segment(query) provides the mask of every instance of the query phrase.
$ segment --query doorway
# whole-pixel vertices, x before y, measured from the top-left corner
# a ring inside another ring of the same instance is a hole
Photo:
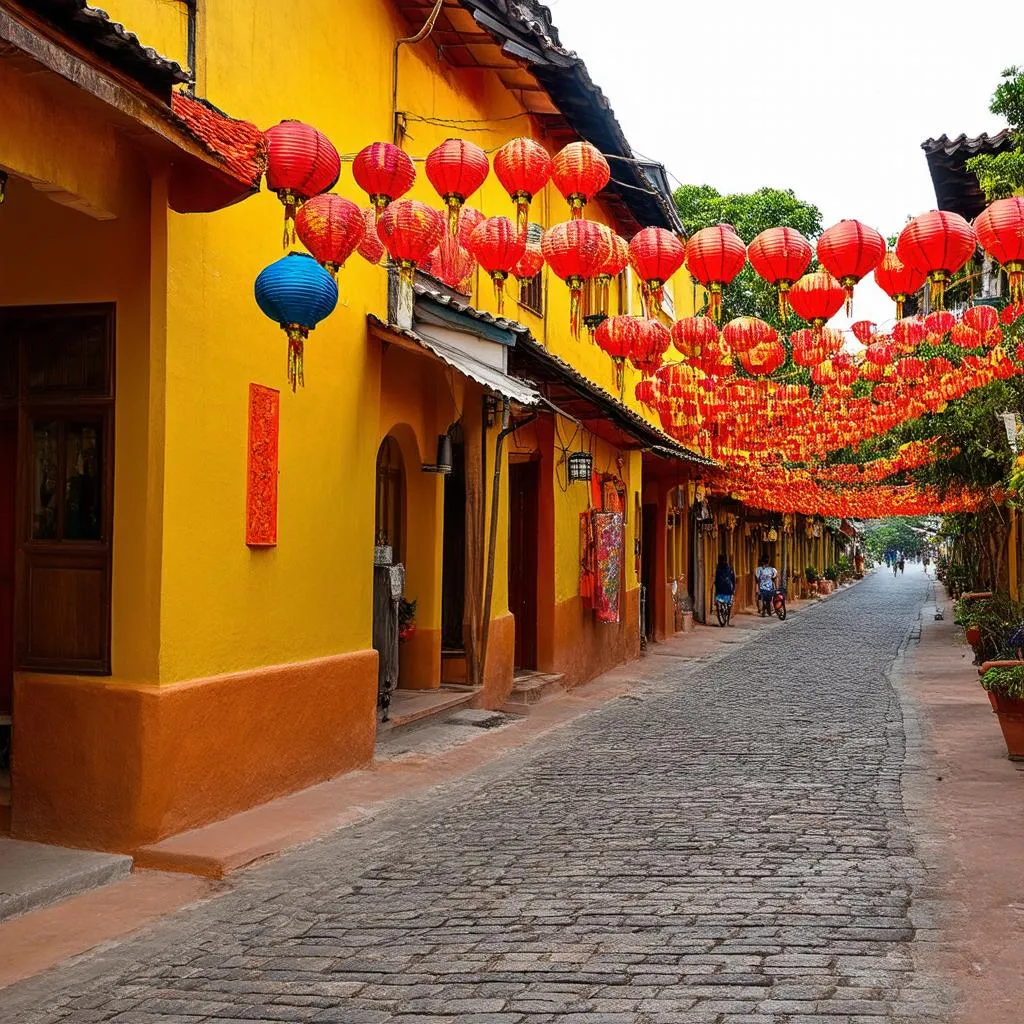
[[[452,426],[448,432],[452,447],[452,472],[444,477],[444,496],[441,628],[442,658],[447,651],[452,654],[464,652],[465,591],[466,573],[466,481],[465,448],[461,422]]]
[[[658,524],[658,506],[654,504],[643,504],[642,509],[641,542],[641,581],[645,595],[643,628],[646,639],[653,639],[655,631],[655,605],[662,601],[662,593],[656,591],[655,554]]]
[[[10,766],[10,744],[13,702],[15,558],[15,493],[17,458],[17,438],[16,421],[11,417],[4,417],[0,413],[0,795],[5,788]]]
[[[509,519],[508,580],[509,608],[515,619],[515,670],[533,670],[537,668],[538,548],[539,463],[534,460],[509,464],[509,490],[510,496]]]

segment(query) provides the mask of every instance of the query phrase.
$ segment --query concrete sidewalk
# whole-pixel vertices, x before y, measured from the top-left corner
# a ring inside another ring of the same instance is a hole
[[[912,639],[892,675],[907,712],[907,758],[904,775],[905,806],[919,846],[936,879],[935,903],[953,903],[954,920],[941,922],[948,938],[941,952],[941,973],[957,983],[963,999],[958,1024],[1017,1024],[1024,1016],[1024,765],[1008,761],[1002,735],[960,628],[953,623],[953,607],[940,583],[935,583],[933,600],[923,607],[919,639]],[[936,607],[944,613],[941,622],[934,618]]]

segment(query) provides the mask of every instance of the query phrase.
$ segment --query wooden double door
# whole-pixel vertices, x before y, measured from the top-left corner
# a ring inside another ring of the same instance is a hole
[[[114,314],[113,305],[0,308],[0,715],[10,714],[13,671],[19,670],[102,675],[110,673],[110,600],[113,511]]]

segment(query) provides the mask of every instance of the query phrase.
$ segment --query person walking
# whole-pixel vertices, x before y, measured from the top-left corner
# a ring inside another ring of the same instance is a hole
[[[904,572],[904,558],[901,556],[897,564],[899,572],[902,575]]]
[[[757,588],[758,608],[762,616],[771,614],[771,607],[776,588],[777,571],[770,563],[769,557],[764,555],[754,573]]]
[[[731,606],[733,602],[736,583],[736,576],[726,553],[720,553],[717,564],[714,585],[716,603],[721,603]],[[734,625],[730,617],[728,625]]]

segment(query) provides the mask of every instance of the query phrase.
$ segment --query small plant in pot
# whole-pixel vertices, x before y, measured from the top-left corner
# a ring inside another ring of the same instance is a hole
[[[818,579],[818,575],[816,569],[812,566],[807,566],[804,571],[804,573],[807,583],[812,584],[816,583]]]
[[[415,634],[416,630],[415,618],[417,602],[415,600],[410,602],[402,599],[399,606],[399,641],[403,643],[408,641]]]
[[[1024,761],[1024,664],[991,668],[982,677],[981,684],[989,693],[1006,743],[1009,760]]]

